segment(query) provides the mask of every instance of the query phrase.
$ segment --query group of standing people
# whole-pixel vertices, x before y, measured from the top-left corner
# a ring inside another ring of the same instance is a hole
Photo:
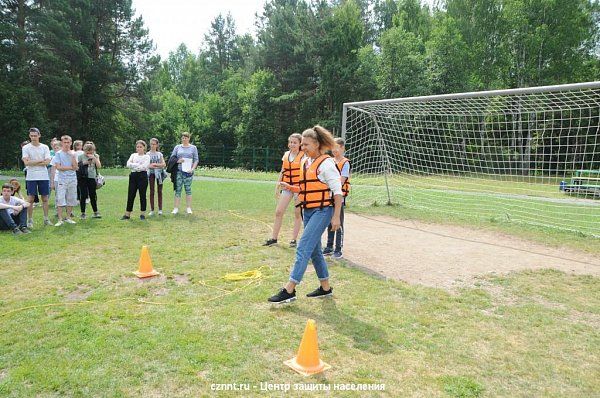
[[[301,281],[311,259],[321,285],[306,297],[325,297],[334,294],[329,282],[328,266],[324,256],[333,254],[335,258],[342,258],[344,206],[350,188],[350,163],[344,156],[345,144],[342,138],[335,139],[329,131],[318,125],[300,134],[292,134],[288,139],[288,150],[284,155],[275,194],[278,200],[272,237],[265,242],[265,246],[276,245],[285,210],[294,199],[295,217],[290,247],[296,247],[296,258],[287,283],[267,301],[274,303],[290,302],[296,299],[296,287]],[[98,169],[102,167],[93,142],[75,142],[75,150],[71,150],[72,138],[66,134],[60,138],[60,146],[53,140],[53,154],[40,140],[41,135],[37,127],[29,130],[30,143],[22,147],[22,159],[26,168],[27,201],[17,197],[18,182],[3,184],[0,200],[0,227],[12,229],[15,234],[28,233],[33,223],[32,215],[35,194],[41,196],[44,215],[44,225],[50,225],[48,214],[48,199],[51,188],[55,188],[58,218],[57,227],[65,223],[75,224],[71,212],[79,199],[82,220],[86,218],[86,199],[90,199],[95,218],[100,218],[97,206]],[[126,210],[121,220],[130,220],[136,195],[140,196],[140,219],[145,220],[147,188],[150,184],[150,215],[155,214],[154,198],[158,199],[158,215],[163,215],[163,186],[168,170],[175,185],[174,214],[178,214],[183,188],[186,194],[186,214],[192,214],[192,187],[193,175],[199,161],[197,148],[190,143],[191,135],[186,132],[181,134],[181,144],[176,146],[167,162],[160,150],[158,139],[152,137],[148,153],[146,141],[136,141],[136,150],[128,159],[126,166],[130,169]],[[327,246],[322,250],[321,237],[327,230]],[[297,241],[302,220],[305,227],[301,239]]]
[[[185,189],[186,195],[186,214],[193,214],[192,205],[192,188],[193,174],[199,163],[199,158],[196,146],[190,143],[191,133],[185,132],[181,136],[181,143],[174,148],[167,163],[164,156],[160,151],[160,146],[157,138],[150,139],[150,151],[147,152],[147,143],[141,139],[136,142],[136,152],[129,157],[126,167],[130,169],[126,210],[120,220],[130,220],[136,196],[139,195],[140,205],[140,220],[146,220],[147,201],[146,197],[148,186],[150,186],[150,216],[155,215],[155,198],[157,199],[158,209],[157,215],[163,215],[163,184],[167,177],[166,171],[170,172],[175,188],[174,208],[171,214],[178,214],[181,198],[182,190]]]
[[[75,141],[75,150],[71,150],[72,138],[66,134],[59,139],[53,138],[51,142],[51,149],[40,141],[41,135],[40,130],[34,127],[29,129],[29,141],[23,144],[21,150],[21,159],[24,164],[26,192],[26,201],[21,195],[19,182],[15,179],[3,185],[3,196],[4,200],[0,200],[0,216],[3,220],[0,224],[0,229],[12,229],[14,234],[25,233],[30,233],[34,225],[33,212],[36,199],[41,198],[43,213],[43,225],[61,226],[65,223],[73,224],[77,223],[73,219],[73,207],[80,205],[82,219],[86,219],[86,204],[89,197],[94,213],[94,218],[101,218],[97,206],[97,197],[96,192],[98,180],[98,170],[101,166],[100,160],[93,142]],[[55,190],[55,201],[57,221],[54,225],[49,218],[49,197],[52,190]],[[10,204],[4,196],[9,191],[9,185],[13,187],[10,196],[15,197]],[[8,212],[14,221],[12,223],[7,216]]]
[[[58,226],[65,224],[75,224],[73,209],[79,204],[82,220],[87,218],[87,204],[91,205],[93,212],[92,218],[102,218],[98,209],[97,189],[104,185],[104,178],[98,173],[102,165],[93,142],[73,141],[69,135],[63,135],[60,139],[52,138],[51,149],[40,141],[41,135],[40,130],[34,127],[29,130],[29,140],[22,144],[21,158],[24,167],[27,198],[20,197],[20,184],[15,178],[3,186],[3,194],[0,198],[0,229],[12,230],[14,234],[30,233],[34,225],[33,216],[34,204],[41,198],[43,213],[43,224]],[[143,140],[136,141],[136,151],[129,158],[125,166],[130,169],[126,210],[121,220],[130,219],[136,196],[140,195],[140,219],[145,220],[147,207],[147,190],[150,186],[150,216],[156,214],[163,215],[163,186],[169,170],[174,185],[175,195],[173,214],[178,214],[183,189],[186,195],[185,201],[187,214],[193,214],[192,205],[192,188],[193,174],[199,163],[199,157],[197,147],[191,144],[191,134],[185,131],[181,136],[181,143],[174,148],[167,162],[160,150],[158,138],[150,139],[150,151]],[[55,191],[56,223],[51,222],[49,216],[49,197],[53,189]],[[157,199],[157,213],[155,213],[155,199]]]

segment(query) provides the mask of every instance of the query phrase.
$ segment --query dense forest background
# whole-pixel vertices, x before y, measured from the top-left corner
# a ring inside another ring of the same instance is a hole
[[[339,133],[343,102],[373,99],[532,86],[597,80],[600,73],[599,40],[600,9],[597,0],[438,0],[432,8],[418,0],[268,1],[256,18],[257,36],[239,35],[231,15],[216,16],[199,52],[181,45],[164,60],[157,56],[142,18],[136,18],[130,0],[0,0],[0,167],[15,167],[20,154],[19,143],[26,139],[29,126],[39,127],[46,143],[54,136],[69,134],[77,139],[94,140],[106,166],[122,164],[132,151],[136,139],[160,138],[167,152],[179,141],[179,132],[189,131],[206,159],[217,147],[223,165],[270,168],[269,156],[279,159],[288,135],[319,123]],[[264,159],[256,159],[257,150]],[[247,160],[252,152],[252,165]]]

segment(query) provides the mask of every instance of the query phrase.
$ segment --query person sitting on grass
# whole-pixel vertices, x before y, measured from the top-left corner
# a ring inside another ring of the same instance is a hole
[[[2,184],[2,194],[0,198],[0,229],[5,230],[12,230],[14,235],[27,234],[32,232],[27,227],[27,213],[26,209],[30,206],[30,203],[22,199],[12,196],[13,192],[13,186],[9,183]]]
[[[329,131],[320,126],[305,130],[302,134],[302,149],[306,156],[301,163],[299,185],[295,186],[284,182],[280,182],[282,188],[299,193],[299,201],[303,211],[304,231],[297,247],[295,263],[291,272],[287,283],[279,292],[267,300],[273,303],[283,303],[290,302],[296,299],[295,287],[300,283],[306,270],[309,261],[311,259],[321,286],[306,296],[313,298],[332,296],[332,289],[329,284],[329,272],[321,249],[321,236],[331,223],[331,230],[336,231],[340,226],[340,213],[343,199],[340,174],[333,159],[324,153],[336,145],[333,137]]]

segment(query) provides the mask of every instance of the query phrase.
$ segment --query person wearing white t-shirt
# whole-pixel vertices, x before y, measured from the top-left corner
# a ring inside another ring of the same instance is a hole
[[[141,209],[140,219],[145,221],[145,214],[147,203],[146,193],[148,185],[148,171],[150,164],[150,156],[146,152],[147,145],[145,141],[139,139],[136,143],[136,153],[133,153],[128,160],[126,165],[131,171],[129,176],[128,191],[128,196],[125,214],[121,218],[121,220],[129,220],[132,212],[135,198],[137,193],[139,192],[140,200],[140,211]]]
[[[295,263],[290,273],[289,280],[279,292],[267,300],[272,303],[286,303],[296,300],[296,292],[295,287],[301,282],[310,259],[313,264],[321,286],[306,296],[312,298],[331,296],[333,292],[329,282],[329,271],[321,249],[321,237],[330,223],[333,232],[340,228],[340,214],[343,200],[340,174],[333,159],[324,153],[335,146],[334,138],[329,131],[319,125],[306,130],[302,134],[302,149],[305,155],[300,168],[300,178],[299,185],[291,185],[285,182],[280,182],[281,188],[299,193],[299,202],[303,209],[304,231],[297,247]]]
[[[41,134],[37,128],[34,127],[29,130],[29,137],[31,142],[22,148],[22,159],[27,169],[26,182],[27,199],[32,206],[27,207],[28,220],[27,224],[30,229],[33,225],[33,202],[37,194],[41,195],[44,217],[44,225],[51,225],[48,216],[48,201],[50,190],[50,184],[47,166],[50,162],[51,158],[49,149],[47,145],[40,143]]]
[[[25,233],[31,233],[27,227],[27,214],[25,209],[31,207],[29,202],[19,198],[12,196],[13,192],[13,187],[10,183],[2,184],[2,194],[0,197],[0,229],[7,229],[12,230],[14,235],[19,235]]]
[[[78,169],[78,163],[74,151],[71,150],[72,138],[66,134],[61,137],[61,151],[55,154],[52,160],[52,164],[56,169],[58,173],[58,179],[56,187],[56,196],[58,216],[58,222],[54,225],[58,227],[65,223],[72,224],[77,224],[71,217],[73,207],[77,205],[77,179],[76,172]],[[66,209],[66,215],[62,215]]]

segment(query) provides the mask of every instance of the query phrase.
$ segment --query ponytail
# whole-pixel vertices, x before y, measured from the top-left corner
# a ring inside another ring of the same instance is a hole
[[[335,147],[336,144],[333,136],[328,130],[323,127],[319,125],[315,125],[313,128],[305,130],[302,134],[303,137],[307,137],[311,138],[315,140],[319,143],[319,149],[321,153],[325,153],[328,150],[330,150]]]

